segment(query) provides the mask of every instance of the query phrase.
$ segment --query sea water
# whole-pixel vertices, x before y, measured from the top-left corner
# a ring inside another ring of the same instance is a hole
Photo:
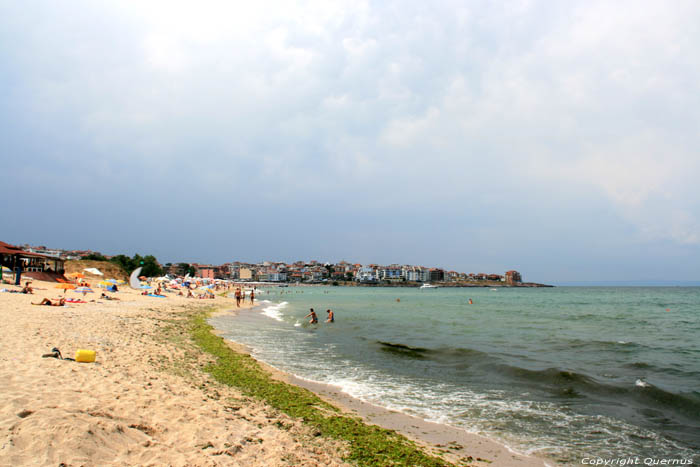
[[[623,457],[689,459],[700,462],[700,287],[607,287],[511,288],[445,288],[291,287],[267,289],[259,308],[210,320],[227,338],[249,346],[254,357],[302,378],[335,385],[358,399],[433,421],[448,424],[498,440],[520,452],[544,456],[565,464],[580,464],[582,458],[619,458]],[[314,307],[320,323],[312,326],[305,316]],[[329,308],[335,312],[335,323],[324,323]]]

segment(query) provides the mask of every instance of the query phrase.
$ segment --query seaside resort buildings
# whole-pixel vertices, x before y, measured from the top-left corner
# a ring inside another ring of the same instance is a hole
[[[279,262],[246,263],[236,261],[219,265],[176,263],[168,263],[162,266],[167,274],[182,276],[186,274],[185,266],[193,270],[195,276],[207,279],[223,279],[250,282],[295,283],[351,283],[385,285],[395,285],[415,283],[472,284],[491,284],[500,283],[504,285],[515,286],[523,284],[521,274],[513,269],[502,274],[464,273],[420,266],[391,264],[387,265],[370,264],[365,265],[343,261],[333,264],[314,261],[298,261],[293,263]],[[100,252],[84,251],[50,250],[43,246],[35,247],[27,245],[16,247],[3,243],[3,265],[9,268],[14,268],[18,261],[24,261],[25,266],[32,265],[35,270],[45,270],[62,271],[64,260],[80,259],[81,257]]]
[[[345,283],[352,282],[368,284],[431,283],[459,283],[500,282],[506,285],[518,285],[522,283],[521,275],[516,271],[508,271],[503,275],[496,274],[474,273],[469,274],[435,268],[428,268],[420,266],[391,264],[387,266],[374,264],[366,265],[349,263],[344,261],[334,264],[311,261],[298,261],[290,264],[282,262],[270,262],[254,263],[232,262],[218,266],[193,264],[198,277],[214,279],[227,279],[252,282],[293,283]],[[166,271],[175,275],[180,274],[179,265],[166,265]]]

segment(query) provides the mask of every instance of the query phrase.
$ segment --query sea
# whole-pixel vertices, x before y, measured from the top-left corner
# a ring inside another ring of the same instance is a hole
[[[345,287],[316,287],[265,288],[258,293],[259,307],[211,318],[211,322],[226,338],[248,346],[254,357],[279,369],[305,379],[337,386],[340,390],[363,401],[493,438],[518,452],[544,457],[564,465],[581,465],[582,459],[670,459],[700,462],[700,287],[433,288]],[[309,324],[306,315],[312,307],[319,316],[319,324]],[[325,323],[327,309],[334,310],[335,323]]]

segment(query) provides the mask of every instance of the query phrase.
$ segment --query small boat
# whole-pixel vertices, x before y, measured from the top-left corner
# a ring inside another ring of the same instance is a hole
[[[439,287],[428,283],[425,283],[421,285],[420,289],[434,289]]]

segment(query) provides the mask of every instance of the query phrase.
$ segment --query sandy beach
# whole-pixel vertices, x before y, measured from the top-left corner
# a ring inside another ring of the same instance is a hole
[[[198,367],[206,362],[201,353],[183,350],[182,335],[169,335],[165,329],[188,307],[235,307],[235,300],[218,297],[214,300],[187,299],[173,295],[165,299],[149,297],[127,289],[118,293],[119,301],[99,300],[99,293],[87,295],[88,303],[57,307],[30,305],[44,297],[59,298],[55,284],[34,281],[34,295],[0,293],[2,345],[0,349],[0,379],[3,383],[0,411],[0,466],[34,465],[346,465],[341,458],[343,447],[340,443],[317,437],[299,422],[215,382]],[[96,350],[96,363],[81,363],[41,357],[54,347],[59,348],[64,357],[72,357],[77,349]],[[81,295],[69,292],[68,296],[77,297]]]
[[[311,428],[262,403],[242,395],[237,390],[218,383],[201,369],[212,358],[194,346],[179,324],[188,310],[210,308],[229,310],[235,308],[235,300],[218,296],[213,300],[188,299],[172,294],[163,299],[145,296],[126,288],[115,295],[120,301],[100,300],[99,292],[85,296],[88,303],[57,307],[30,305],[44,297],[55,299],[63,294],[54,284],[34,281],[34,295],[0,293],[3,344],[0,348],[0,380],[4,381],[0,411],[0,466],[36,465],[348,465],[343,460],[345,444],[317,435]],[[364,404],[332,389],[278,373],[280,378],[309,389],[352,413],[358,414],[370,422],[396,430],[426,446],[428,451],[452,450],[444,458],[454,460],[472,455],[475,465],[544,465],[543,461],[514,454],[505,447],[483,438]],[[64,357],[72,357],[77,349],[96,350],[95,363],[80,363],[41,356],[59,347]],[[15,286],[2,285],[9,290],[17,290]],[[81,297],[72,291],[68,297]]]

